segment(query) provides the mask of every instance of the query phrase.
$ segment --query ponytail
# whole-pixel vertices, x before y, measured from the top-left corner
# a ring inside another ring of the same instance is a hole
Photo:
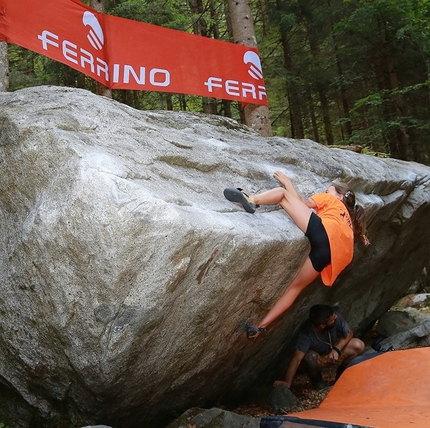
[[[344,183],[334,183],[333,185],[339,194],[343,195],[343,202],[346,207],[351,218],[352,219],[354,232],[365,245],[370,245],[370,242],[367,237],[365,212],[364,208],[356,203],[355,193]]]
[[[353,220],[355,234],[359,236],[360,240],[367,246],[371,243],[367,237],[365,211],[363,207],[355,203],[353,215],[351,216]]]

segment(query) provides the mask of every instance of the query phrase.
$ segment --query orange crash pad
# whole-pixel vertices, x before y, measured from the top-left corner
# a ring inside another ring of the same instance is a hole
[[[289,415],[301,419],[337,422],[347,424],[354,424],[368,427],[387,428],[403,428],[407,427],[422,428],[430,428],[430,348],[416,348],[407,350],[391,351],[348,368],[335,384],[319,408]]]

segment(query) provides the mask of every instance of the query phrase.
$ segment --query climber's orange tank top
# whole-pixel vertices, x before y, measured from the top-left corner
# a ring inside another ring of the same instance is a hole
[[[316,205],[315,212],[321,219],[330,243],[331,263],[322,270],[321,274],[321,278],[324,284],[328,286],[332,285],[342,270],[352,261],[354,246],[354,236],[352,223],[348,211],[343,203],[331,194],[323,193],[310,196]]]

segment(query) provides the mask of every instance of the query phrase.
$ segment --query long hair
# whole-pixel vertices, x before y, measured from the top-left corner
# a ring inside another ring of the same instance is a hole
[[[343,202],[347,209],[352,220],[355,235],[359,237],[359,238],[366,246],[370,244],[370,242],[367,237],[366,223],[365,212],[364,208],[356,203],[356,199],[355,194],[352,189],[350,189],[348,185],[344,183],[332,183],[337,193],[343,195]]]

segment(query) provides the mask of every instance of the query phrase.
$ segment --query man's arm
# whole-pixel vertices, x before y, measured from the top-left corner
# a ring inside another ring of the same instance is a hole
[[[341,352],[345,349],[352,338],[353,336],[353,331],[349,327],[347,337],[342,337],[336,342],[335,347],[336,348]],[[340,354],[335,350],[331,353],[334,358],[336,362]]]
[[[290,389],[292,381],[296,373],[300,363],[304,357],[305,355],[302,351],[296,350],[295,350],[286,372],[285,381],[286,386]]]

